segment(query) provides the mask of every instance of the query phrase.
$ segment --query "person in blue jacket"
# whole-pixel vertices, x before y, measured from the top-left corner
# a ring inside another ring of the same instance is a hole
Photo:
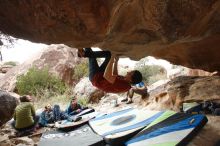
[[[69,106],[68,107],[65,111],[65,112],[68,116],[72,116],[80,113],[83,109],[83,108],[78,102],[76,97],[73,97],[71,101]]]
[[[41,113],[39,123],[40,126],[48,126],[48,125],[56,122],[61,120],[68,119],[68,116],[64,114],[66,113],[62,112],[59,105],[54,105],[53,109],[52,107],[49,103],[47,106],[46,104],[44,111]]]

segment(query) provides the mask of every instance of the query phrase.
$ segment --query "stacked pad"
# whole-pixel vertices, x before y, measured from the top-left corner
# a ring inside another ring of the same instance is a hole
[[[156,119],[161,116],[164,112],[157,111],[141,110],[130,108],[128,109],[127,109],[109,114],[90,120],[89,124],[96,133],[104,137],[107,143],[111,145],[116,145],[118,146],[122,144],[130,138],[139,132],[145,127],[151,123]]]
[[[77,117],[81,116],[94,112],[95,112],[95,110],[91,108],[86,108],[88,109],[85,109],[78,114],[74,115],[75,116],[79,116]]]
[[[81,119],[79,121],[75,122],[74,122],[70,120],[63,120],[55,123],[55,127],[61,130],[65,131],[69,131],[75,129],[77,127],[81,126],[85,124],[91,119],[97,116],[98,115],[100,114],[98,112],[94,112],[94,109],[91,113],[89,109],[88,108],[87,112],[88,111],[87,113],[83,112],[84,113],[82,116],[80,112],[80,115]],[[72,116],[72,119],[74,119],[74,116]]]
[[[171,111],[167,111],[162,114],[162,115],[149,125],[140,132],[130,140],[126,143],[126,145],[131,146],[185,146],[195,135],[198,131],[200,129],[206,124],[208,120],[207,119],[204,115],[193,115],[181,113],[176,113]]]

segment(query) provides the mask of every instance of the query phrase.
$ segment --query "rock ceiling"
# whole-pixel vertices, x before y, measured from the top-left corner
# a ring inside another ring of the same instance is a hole
[[[105,50],[110,50],[114,53],[121,54],[137,60],[143,57],[150,56],[167,60],[174,64],[186,66],[192,68],[198,68],[209,71],[216,71],[220,70],[220,55],[219,51],[220,43],[220,0],[63,0],[59,1],[51,0],[33,0],[29,1],[25,0],[0,0],[0,31],[6,34],[36,42],[51,44],[52,43],[62,43],[72,47],[99,47]]]

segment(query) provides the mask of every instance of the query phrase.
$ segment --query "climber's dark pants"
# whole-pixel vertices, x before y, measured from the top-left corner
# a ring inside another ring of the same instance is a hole
[[[97,72],[104,72],[106,68],[111,57],[111,52],[109,51],[92,51],[92,49],[90,48],[85,48],[85,57],[88,57],[89,59],[89,78],[91,82],[92,80],[92,79]],[[105,58],[104,62],[99,66],[97,61],[96,58]]]

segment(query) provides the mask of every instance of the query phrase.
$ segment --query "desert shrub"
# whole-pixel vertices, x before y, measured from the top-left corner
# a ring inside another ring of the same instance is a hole
[[[71,101],[70,96],[69,96],[65,94],[61,95],[56,95],[48,97],[44,96],[39,99],[35,102],[34,103],[35,108],[38,109],[46,107],[44,106],[48,104],[54,105],[58,104],[61,108],[61,109],[65,109],[67,106],[68,108],[68,106],[70,102]]]
[[[138,70],[142,73],[143,77],[143,81],[147,83],[147,84],[151,84],[161,79],[164,79],[164,76],[166,79],[166,72],[164,68],[160,66],[156,65],[145,65],[141,66],[137,66],[134,68]]]
[[[81,64],[76,65],[73,71],[74,72],[73,75],[73,79],[78,80],[76,81],[80,80],[80,78],[87,76],[88,76],[89,73],[88,68],[88,61],[84,61],[80,63]]]
[[[8,65],[15,66],[17,65],[17,63],[13,61],[7,61],[9,62],[5,62],[4,65]]]
[[[166,74],[155,74],[157,75],[150,76],[148,82],[149,85],[154,83],[160,80],[166,79],[167,78]]]
[[[87,106],[89,102],[88,98],[84,97],[78,97],[77,99],[79,104],[80,104],[85,107]]]
[[[18,77],[17,80],[16,86],[18,93],[22,95],[27,94],[31,94],[41,96],[45,95],[47,96],[51,96],[57,94],[63,94],[67,88],[67,87],[64,82],[56,76],[49,73],[49,72],[48,68],[38,69],[35,67],[33,67],[29,69],[27,73]]]

